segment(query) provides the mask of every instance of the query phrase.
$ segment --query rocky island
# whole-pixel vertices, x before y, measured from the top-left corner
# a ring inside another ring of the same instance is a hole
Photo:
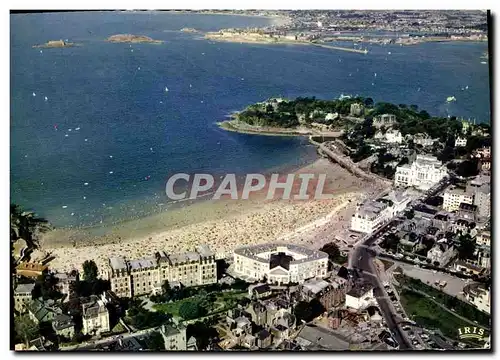
[[[66,42],[62,40],[51,40],[44,44],[36,45],[32,46],[35,48],[56,48],[71,47],[76,45],[74,43]]]
[[[154,43],[158,44],[159,43],[163,43],[163,41],[161,40],[155,40],[147,36],[142,35],[122,34],[118,34],[110,36],[106,40],[106,41],[116,43]]]

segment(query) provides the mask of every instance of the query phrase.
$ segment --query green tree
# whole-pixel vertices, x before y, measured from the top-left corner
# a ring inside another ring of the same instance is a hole
[[[188,300],[183,302],[179,308],[179,314],[183,319],[188,320],[195,319],[204,316],[206,313],[206,309],[202,306],[202,302],[201,301],[197,299],[192,299],[194,300]]]
[[[83,278],[88,282],[95,282],[98,278],[98,268],[96,264],[93,260],[86,260],[83,264]]]
[[[17,336],[18,341],[22,341],[27,345],[29,345],[29,342],[40,336],[39,335],[39,326],[26,314],[15,318],[14,323],[14,329]]]
[[[372,98],[368,97],[369,98],[364,99],[364,105],[367,107],[372,107],[374,103],[374,102]]]
[[[43,300],[54,299],[52,300],[60,299],[62,296],[57,287],[58,279],[51,273],[44,273],[38,277],[35,283],[35,286],[32,292],[32,299],[41,298],[45,299]]]
[[[163,336],[157,331],[153,331],[147,340],[148,350],[151,351],[164,351],[165,349],[165,344]]]
[[[476,243],[471,239],[470,235],[461,235],[459,238],[459,244],[457,248],[458,252],[458,258],[463,260],[466,259],[470,259],[474,257],[474,253],[476,248]]]
[[[23,211],[21,207],[15,204],[10,204],[10,227],[11,241],[14,241],[20,238],[24,239],[28,244],[30,246],[35,248],[38,247],[38,240],[36,234],[38,232],[43,232],[49,229],[51,227],[45,219],[37,217],[35,213],[27,211]]]
[[[413,209],[409,209],[411,210],[405,212],[405,215],[408,220],[410,220],[414,218],[415,214]]]
[[[323,246],[320,250],[328,254],[329,262],[329,270],[331,270],[332,266],[330,262],[342,264],[343,263],[347,260],[347,258],[341,255],[340,250],[337,244],[333,243],[328,243]]]

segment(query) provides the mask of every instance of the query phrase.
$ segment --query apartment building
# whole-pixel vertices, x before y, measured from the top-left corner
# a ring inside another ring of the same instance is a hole
[[[211,251],[207,245],[199,245],[195,251],[176,254],[168,254],[163,251],[159,251],[152,257],[134,260],[127,260],[122,257],[114,257],[109,259],[108,278],[111,284],[111,290],[120,297],[130,297],[143,295],[158,291],[165,281],[174,282],[179,282],[186,286],[194,286],[212,284],[217,282],[217,272],[215,254]]]
[[[415,160],[410,164],[401,165],[396,168],[396,172],[394,178],[394,185],[397,187],[414,187],[420,190],[429,190],[446,176],[447,176],[447,170],[443,163],[433,156],[421,155],[417,155]]]
[[[404,210],[411,200],[411,198],[405,191],[395,190],[383,197],[375,200],[369,200],[360,205],[351,219],[351,230],[364,233],[370,233],[372,232],[397,214]]]
[[[473,204],[474,200],[474,193],[468,189],[464,189],[451,186],[444,192],[443,197],[443,209],[449,212],[457,211],[462,203],[469,204]]]

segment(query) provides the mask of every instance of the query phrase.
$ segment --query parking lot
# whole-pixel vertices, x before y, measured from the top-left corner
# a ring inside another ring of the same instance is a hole
[[[409,276],[420,280],[425,283],[429,285],[434,285],[435,281],[440,281],[438,282],[446,281],[447,283],[445,287],[439,289],[448,294],[454,296],[461,297],[461,293],[463,288],[467,283],[466,279],[461,279],[448,274],[433,270],[420,268],[415,266],[403,263],[400,263],[399,266],[404,270],[405,274]]]

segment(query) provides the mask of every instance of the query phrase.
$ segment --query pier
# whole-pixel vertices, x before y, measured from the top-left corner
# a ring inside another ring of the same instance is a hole
[[[312,42],[309,44],[316,46],[325,48],[330,49],[345,51],[357,53],[365,54],[369,53],[367,49],[362,50],[358,49],[350,48],[336,46],[321,44],[320,44]]]
[[[316,141],[310,135],[310,142],[317,146],[320,152],[352,173],[357,176],[367,181],[373,182],[377,182],[384,186],[390,186],[390,181],[384,178],[370,172],[362,170],[360,167],[349,158],[342,154],[330,148],[324,144]],[[336,145],[331,145],[334,147]]]

